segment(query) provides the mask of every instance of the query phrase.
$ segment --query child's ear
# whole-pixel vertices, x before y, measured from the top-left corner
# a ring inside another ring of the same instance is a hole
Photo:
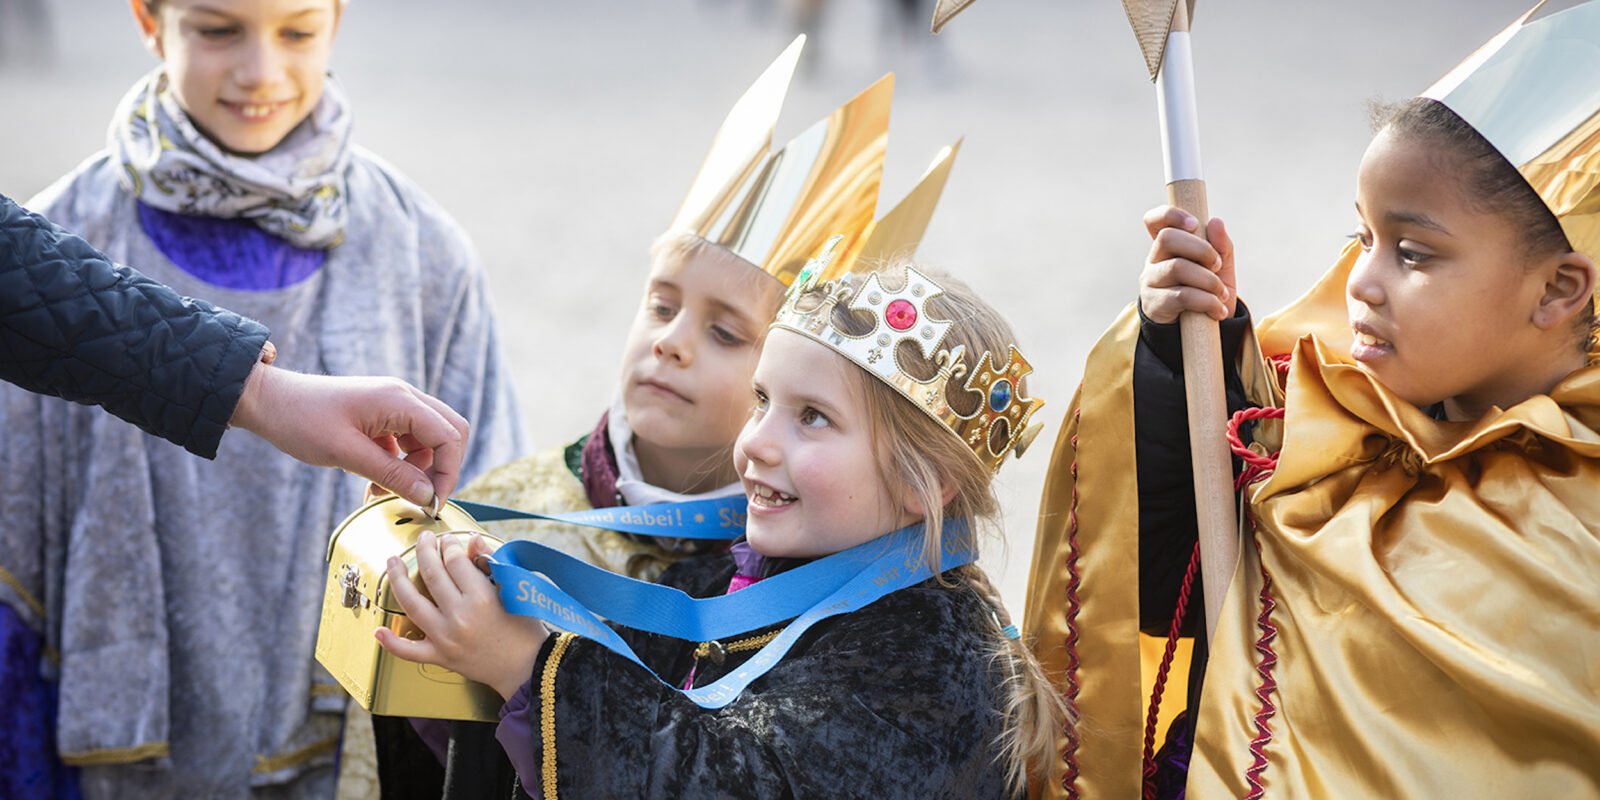
[[[1544,293],[1533,313],[1532,321],[1536,327],[1546,330],[1556,328],[1583,311],[1592,300],[1597,280],[1597,268],[1595,263],[1588,255],[1572,252],[1559,257],[1545,272]]]
[[[927,510],[916,493],[907,489],[904,493],[905,499],[903,505],[905,511],[909,514],[918,518],[927,516]],[[940,499],[941,507],[948,505],[954,497],[957,487],[954,482],[947,479],[941,478],[940,485]]]
[[[159,58],[165,59],[158,18],[147,7],[144,0],[130,0],[130,5],[136,20],[140,28],[141,34],[147,48]]]

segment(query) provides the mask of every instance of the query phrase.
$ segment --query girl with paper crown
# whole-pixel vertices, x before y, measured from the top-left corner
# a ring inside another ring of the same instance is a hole
[[[874,217],[886,148],[894,76],[884,77],[780,148],[772,149],[772,134],[805,41],[802,35],[780,54],[729,111],[677,215],[651,248],[650,272],[624,347],[618,391],[593,431],[572,443],[494,469],[460,493],[462,498],[541,514],[743,495],[733,461],[733,443],[750,410],[749,382],[768,326],[804,261],[832,234],[842,234],[833,273],[892,254],[912,253],[935,208],[957,149],[944,148],[917,186],[881,220]],[[379,778],[385,797],[476,797],[485,792],[509,793],[515,775],[487,723],[420,721],[414,724],[433,753],[425,753],[405,721],[376,719]],[[511,520],[485,524],[499,538],[533,540],[619,574],[650,581],[685,554],[726,549],[727,541],[647,536],[545,521]]]
[[[379,629],[382,646],[403,658],[442,665],[494,687],[508,700],[497,732],[530,795],[545,797],[1002,797],[1019,791],[1026,764],[1048,758],[1052,732],[1060,723],[1057,698],[1010,626],[995,591],[974,563],[977,532],[998,524],[992,477],[1006,455],[1026,445],[1039,402],[1026,395],[1027,366],[1002,319],[961,284],[905,266],[823,281],[808,267],[789,290],[754,371],[752,410],[733,454],[749,507],[749,525],[730,553],[687,558],[664,571],[661,584],[607,588],[598,598],[655,590],[637,599],[639,608],[684,607],[676,589],[703,600],[669,620],[601,620],[558,598],[584,589],[580,581],[552,585],[516,565],[530,544],[515,542],[495,554],[498,591],[454,538],[423,540],[419,564],[433,601],[407,583],[397,595],[427,638],[411,642]],[[541,622],[508,613],[506,608],[555,621],[572,632],[549,633]],[[469,555],[489,552],[480,538]]]
[[[331,796],[345,701],[342,690],[313,660],[325,567],[323,537],[361,497],[365,484],[352,476],[300,464],[260,441],[229,437],[211,464],[86,408],[5,388],[0,399],[7,526],[0,538],[0,633],[41,641],[50,658],[3,669],[0,709],[23,709],[57,691],[54,741],[40,731],[36,764],[62,760],[78,767],[84,797]],[[472,421],[473,433],[462,472],[467,478],[523,452],[517,406],[499,348],[481,264],[457,222],[403,175],[353,142],[351,102],[326,70],[346,6],[342,0],[130,0],[143,39],[162,64],[135,84],[113,113],[106,147],[25,205],[186,295],[217,302],[269,326],[279,365],[304,372],[399,377],[437,396]],[[13,791],[0,782],[0,797],[28,797],[37,786]]]
[[[1047,487],[1026,617],[1043,661],[1063,669],[1068,700],[1091,725],[1064,731],[1049,786],[1067,796],[1132,797],[1140,795],[1140,677],[1136,630],[1166,636],[1182,593],[1191,597],[1181,630],[1202,632],[1200,589],[1183,578],[1196,545],[1176,316],[1194,310],[1221,320],[1234,420],[1245,537],[1213,641],[1196,643],[1187,718],[1175,723],[1157,764],[1149,762],[1154,730],[1145,730],[1145,796],[1178,796],[1186,786],[1190,797],[1574,797],[1600,794],[1600,445],[1600,374],[1592,329],[1600,228],[1595,213],[1600,4],[1590,3],[1527,24],[1527,15],[1423,95],[1392,112],[1364,155],[1358,174],[1354,242],[1309,294],[1253,329],[1236,291],[1232,242],[1216,219],[1200,238],[1196,220],[1170,207],[1145,216],[1154,241],[1138,300],[1093,351]]]

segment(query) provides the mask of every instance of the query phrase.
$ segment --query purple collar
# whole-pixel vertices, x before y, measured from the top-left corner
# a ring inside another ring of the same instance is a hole
[[[740,539],[727,549],[733,557],[733,578],[749,578],[751,582],[759,581],[763,578],[762,569],[766,564],[766,556],[755,552],[755,547],[750,547],[750,542],[745,539]]]
[[[211,285],[237,291],[267,291],[285,288],[306,279],[323,265],[328,251],[298,247],[263,230],[243,218],[220,218],[173,213],[138,202],[141,226],[159,251],[183,271]]]
[[[589,501],[594,508],[608,508],[623,505],[616,484],[619,471],[615,454],[612,448],[608,431],[609,411],[603,413],[597,425],[584,444],[580,458],[580,478]]]
[[[750,584],[808,563],[813,559],[806,558],[768,557],[755,550],[742,536],[728,548],[735,561],[735,573],[730,591],[735,591]]]

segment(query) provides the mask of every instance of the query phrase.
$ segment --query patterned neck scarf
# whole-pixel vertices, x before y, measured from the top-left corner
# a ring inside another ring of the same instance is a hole
[[[258,156],[231,155],[200,133],[178,103],[162,66],[141,79],[120,102],[108,132],[108,148],[124,169],[122,185],[145,204],[171,213],[246,219],[263,230],[302,248],[326,249],[342,242],[348,214],[344,177],[350,158],[351,116],[346,98],[336,82],[325,81],[322,97],[313,112],[272,149]]]

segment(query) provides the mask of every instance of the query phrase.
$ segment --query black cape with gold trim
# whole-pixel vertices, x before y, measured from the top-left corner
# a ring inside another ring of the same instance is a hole
[[[857,611],[821,620],[800,637],[784,658],[722,709],[703,709],[629,660],[588,639],[561,632],[547,640],[534,666],[531,711],[533,762],[541,765],[543,798],[995,798],[1005,796],[1005,771],[996,742],[1003,728],[1004,676],[989,654],[994,619],[988,603],[960,580],[950,587],[931,579],[887,595]],[[709,684],[737,668],[757,652],[726,641],[722,659],[699,657],[697,644],[619,626],[618,631],[646,664],[675,686]],[[699,597],[722,594],[735,572],[732,555],[688,557],[668,568],[659,581]]]

